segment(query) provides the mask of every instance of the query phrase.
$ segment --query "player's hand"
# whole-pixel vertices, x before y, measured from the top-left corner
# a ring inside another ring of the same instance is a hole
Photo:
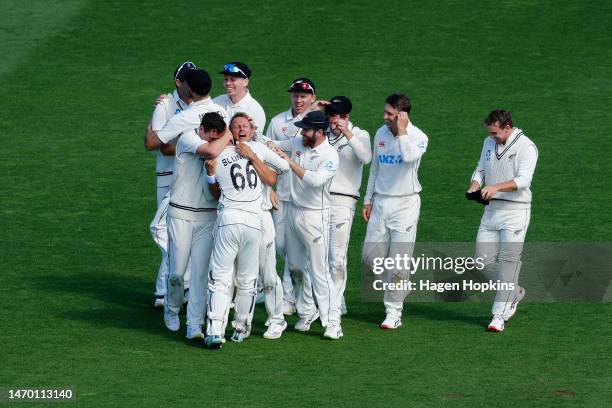
[[[256,131],[258,128],[255,123],[254,119],[250,116],[249,115],[248,120],[249,122],[252,128],[252,129]]]
[[[270,201],[274,210],[278,210],[280,207],[280,205],[278,197],[274,189],[270,189]]]
[[[247,143],[237,143],[235,147],[237,152],[244,157],[251,160],[253,159],[254,153],[253,151]]]
[[[350,129],[349,128],[349,124],[348,120],[340,118],[337,122],[336,126],[346,138],[350,140],[351,139],[353,135]]]
[[[406,130],[409,122],[408,114],[404,111],[400,111],[397,117],[396,122],[399,133],[400,134],[406,134]]]
[[[492,199],[495,194],[499,191],[497,187],[494,185],[490,185],[492,186],[487,186],[482,189],[481,191],[481,195],[483,199],[488,201]]]
[[[167,98],[168,98],[168,95],[164,94],[161,94],[156,100],[154,106],[155,107],[160,104]]]
[[[365,220],[367,222],[369,221],[372,209],[372,204],[365,204],[362,210],[362,213]]]
[[[210,160],[205,160],[205,166],[207,173],[208,176],[212,176],[216,174],[217,159],[212,159]]]
[[[291,159],[285,152],[277,148],[276,154],[281,158],[287,161],[290,161]]]
[[[316,101],[310,105],[310,107],[306,109],[304,113],[318,110],[322,111],[324,110],[326,106],[330,104],[330,102],[325,100],[318,100]]]

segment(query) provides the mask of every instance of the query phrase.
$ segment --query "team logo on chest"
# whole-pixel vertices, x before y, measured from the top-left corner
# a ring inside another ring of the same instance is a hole
[[[384,148],[385,146],[385,141],[383,140],[379,140],[378,143],[378,147],[380,148]]]
[[[302,152],[298,150],[297,152],[296,150],[296,154],[295,152],[297,158],[300,158],[302,156]]]

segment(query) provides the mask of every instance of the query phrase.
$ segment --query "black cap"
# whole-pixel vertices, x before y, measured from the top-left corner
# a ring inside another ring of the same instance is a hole
[[[294,123],[294,125],[300,128],[311,129],[320,129],[324,130],[328,128],[329,125],[327,117],[324,112],[320,111],[314,111],[308,113],[302,120]]]
[[[352,104],[350,100],[345,96],[335,96],[330,99],[330,104],[325,106],[325,112],[328,114],[338,114],[345,115],[350,113],[352,109]]]
[[[249,67],[245,64],[241,62],[235,61],[237,62],[231,62],[224,65],[224,70],[218,73],[221,74],[238,77],[248,79],[251,77],[252,73]]]
[[[291,84],[289,88],[288,92],[302,92],[306,93],[315,94],[315,86],[313,82],[307,78],[303,77],[294,80]]]
[[[186,61],[177,67],[174,72],[174,79],[177,80],[185,80],[185,76],[188,71],[190,70],[194,70],[197,68],[195,64],[194,63],[190,61]]]
[[[199,69],[193,70],[188,70],[186,74],[185,78],[190,89],[197,94],[203,96],[208,95],[211,89],[212,85],[212,81],[209,75],[206,71]]]

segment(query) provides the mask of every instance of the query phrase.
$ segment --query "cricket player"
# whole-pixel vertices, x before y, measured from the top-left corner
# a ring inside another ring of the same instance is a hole
[[[347,310],[344,295],[347,279],[347,254],[350,235],[356,204],[359,199],[359,190],[361,185],[363,166],[369,164],[372,159],[371,143],[369,133],[352,124],[350,120],[350,113],[353,107],[350,99],[345,96],[334,96],[324,108],[330,124],[326,133],[329,143],[337,150],[339,158],[339,167],[332,181],[330,188],[331,205],[330,210],[329,253],[329,264],[332,278],[340,300],[342,314],[346,314]]]
[[[295,125],[309,110],[316,99],[315,85],[310,79],[303,77],[293,80],[288,90],[291,95],[291,105],[290,109],[275,116],[271,119],[266,132],[266,137],[273,141],[284,141],[293,139],[300,134],[300,129]],[[276,251],[278,255],[285,258],[285,267],[283,276],[284,306],[284,314],[289,315],[295,314],[295,295],[288,268],[288,263],[286,257],[285,240],[287,220],[290,204],[290,181],[291,175],[287,174],[278,176],[276,191],[271,191],[271,202],[276,209],[273,213],[276,235]]]
[[[371,266],[374,257],[412,256],[420,210],[420,198],[419,193],[422,189],[417,176],[420,161],[427,148],[428,137],[410,121],[411,100],[403,93],[395,93],[386,98],[384,109],[384,125],[377,130],[374,140],[374,154],[364,201],[363,216],[368,223],[363,254],[365,262]],[[385,291],[384,300],[386,316],[379,328],[383,329],[396,329],[402,325],[403,302],[408,291]],[[386,277],[389,281],[408,280],[409,271],[405,269],[389,270]]]
[[[483,213],[477,236],[476,256],[485,260],[484,274],[490,279],[513,285],[514,290],[498,290],[492,308],[493,319],[488,326],[489,331],[502,332],[507,321],[516,313],[518,303],[525,297],[525,290],[518,285],[524,239],[529,225],[532,194],[530,188],[538,157],[537,146],[518,128],[514,127],[510,111],[502,110],[493,110],[484,121],[489,136],[484,141],[481,155],[467,193],[480,190],[482,198],[489,201]]]
[[[160,149],[155,149],[156,159],[157,203],[157,211],[150,225],[150,230],[154,241],[162,251],[162,259],[158,271],[156,282],[156,288],[154,296],[154,306],[163,308],[166,291],[166,279],[168,271],[168,261],[167,248],[168,242],[166,218],[169,201],[169,191],[173,178],[175,149],[174,145],[170,144],[165,147],[166,154]],[[172,116],[186,109],[192,101],[185,78],[187,71],[197,67],[192,62],[186,61],[177,67],[174,73],[175,90],[172,94],[168,94],[155,108],[151,121],[152,129],[156,131],[162,129]],[[185,275],[185,289],[188,289],[189,274]]]
[[[248,88],[252,74],[251,69],[245,64],[241,62],[231,62],[224,65],[224,70],[218,73],[223,75],[226,93],[213,98],[213,102],[223,107],[227,112],[230,118],[239,112],[246,113],[254,122],[259,132],[263,132],[265,127],[266,119],[264,110],[257,100],[253,98]]]
[[[215,239],[208,282],[209,286],[210,298],[207,315],[207,330],[206,343],[209,348],[220,348],[224,339],[226,316],[231,301],[233,282],[236,288],[232,341],[241,342],[250,335],[257,281],[260,268],[259,262],[262,240],[262,216],[263,184],[273,185],[276,180],[276,172],[270,166],[281,171],[289,171],[288,163],[262,144],[252,141],[254,126],[249,116],[243,113],[237,113],[231,121],[230,126],[235,144],[225,148],[216,161],[215,176],[206,176],[209,184],[217,183],[220,190],[219,213],[215,227]],[[281,335],[286,325],[282,313],[280,298],[276,316],[271,317],[271,327],[278,324]],[[269,246],[273,246],[273,235],[265,237]],[[272,227],[270,219],[267,228]],[[278,279],[274,269],[274,277]]]
[[[330,339],[338,339],[343,336],[340,317],[340,300],[330,272],[328,259],[330,211],[331,204],[330,185],[337,170],[339,161],[337,151],[329,144],[325,131],[329,125],[326,115],[320,111],[312,111],[293,124],[302,129],[301,135],[284,141],[274,142],[281,157],[287,160],[291,169],[290,190],[290,204],[287,216],[288,230],[285,237],[289,268],[296,291],[296,306],[299,319],[294,328],[299,331],[308,331],[312,322],[320,315],[322,325],[325,329],[323,336]],[[304,276],[309,276],[310,286]],[[284,152],[290,152],[290,157]]]

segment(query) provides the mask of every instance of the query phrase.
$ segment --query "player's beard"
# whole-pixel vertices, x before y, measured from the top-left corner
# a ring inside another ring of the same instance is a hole
[[[302,142],[303,146],[310,148],[313,148],[316,142],[316,134],[311,134],[313,135],[309,137],[305,136],[302,137]]]

